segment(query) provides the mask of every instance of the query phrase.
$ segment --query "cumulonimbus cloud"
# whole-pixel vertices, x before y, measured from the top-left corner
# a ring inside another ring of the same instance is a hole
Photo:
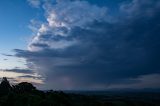
[[[158,0],[145,2],[145,0],[134,0],[128,3],[122,3],[117,12],[120,16],[115,19],[114,14],[110,15],[107,11],[107,7],[100,7],[93,5],[86,1],[81,1],[77,0],[73,1],[68,0],[67,2],[62,1],[57,3],[53,5],[49,4],[45,4],[44,8],[46,12],[46,18],[47,22],[42,24],[37,33],[33,38],[29,44],[28,50],[16,50],[16,56],[26,58],[29,65],[33,68],[37,70],[41,73],[46,75],[46,87],[50,88],[61,89],[107,89],[110,85],[123,83],[124,84],[133,83],[132,78],[136,78],[139,76],[151,74],[159,74],[160,44],[159,42],[160,38],[159,23],[160,25],[159,17],[160,3]]]

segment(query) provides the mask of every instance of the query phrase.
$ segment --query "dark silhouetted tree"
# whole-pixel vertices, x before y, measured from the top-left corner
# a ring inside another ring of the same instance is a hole
[[[3,76],[2,81],[0,85],[0,92],[1,94],[5,94],[9,92],[9,90],[10,92],[12,88],[9,82],[5,76],[4,78]]]
[[[19,83],[18,85],[13,86],[14,91],[19,92],[30,92],[34,90],[36,90],[36,86],[35,88],[31,83],[25,82],[21,82],[23,83]]]

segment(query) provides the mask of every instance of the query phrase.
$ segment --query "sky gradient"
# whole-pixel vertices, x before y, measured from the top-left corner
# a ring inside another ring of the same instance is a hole
[[[0,60],[0,77],[6,76],[12,79],[13,83],[24,81],[32,82],[34,84],[40,89],[83,90],[100,90],[123,89],[160,89],[160,61],[159,63],[160,55],[160,19],[160,0],[15,0],[14,2],[11,0],[2,0],[0,4],[0,28],[2,29],[0,32],[0,49],[1,53]]]

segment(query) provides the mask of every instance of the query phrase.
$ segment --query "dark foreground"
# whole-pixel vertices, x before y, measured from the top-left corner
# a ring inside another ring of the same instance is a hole
[[[0,86],[0,106],[160,106],[160,93],[135,93],[114,93],[112,92],[108,93],[100,92],[102,93],[92,92],[67,92],[65,93],[61,91],[48,91],[46,92],[37,90],[32,84],[25,82],[12,86],[10,86],[10,85],[6,78],[4,78],[1,83]]]
[[[145,99],[138,97],[130,97],[118,96],[120,97],[108,96],[89,96],[74,94],[66,94],[62,92],[55,92],[51,91],[46,93],[39,91],[32,91],[34,92],[26,93],[28,92],[20,93],[14,93],[12,92],[8,94],[1,97],[0,100],[0,106],[160,106],[160,102],[159,100],[155,98],[148,100],[149,99]],[[144,97],[145,98],[145,94]],[[151,94],[150,96],[152,96]]]

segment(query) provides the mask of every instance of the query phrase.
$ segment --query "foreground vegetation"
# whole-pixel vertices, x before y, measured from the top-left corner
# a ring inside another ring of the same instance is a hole
[[[8,78],[3,78],[1,83],[0,86],[0,106],[160,106],[159,95],[157,96],[149,95],[154,97],[152,98],[146,98],[146,96],[145,96],[140,95],[132,97],[134,96],[125,95],[127,96],[121,95],[123,96],[105,95],[86,95],[71,93],[65,93],[61,91],[48,91],[46,92],[37,90],[32,84],[25,82],[12,86],[9,83],[7,79]]]

